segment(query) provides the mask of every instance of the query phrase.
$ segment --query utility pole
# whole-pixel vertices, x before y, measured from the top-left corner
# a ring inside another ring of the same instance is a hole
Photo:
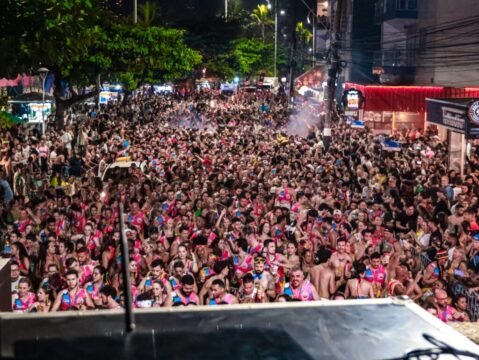
[[[316,55],[317,41],[316,36],[317,38],[317,15],[315,12],[312,17],[312,24],[313,28],[312,31],[312,67],[314,68],[316,64]]]
[[[228,0],[225,0],[225,19],[229,18],[228,17]]]
[[[332,27],[329,50],[329,64],[327,85],[328,95],[327,110],[323,135],[323,141],[326,150],[328,150],[331,142],[331,122],[335,108],[336,82],[340,64],[339,51],[339,43],[338,43],[340,35],[342,15],[343,5],[344,0],[334,0],[335,7],[331,6],[331,12],[335,11],[331,20]]]
[[[133,16],[133,20],[134,24],[137,24],[138,20],[138,0],[133,0],[134,2],[134,8],[133,10],[134,12]]]
[[[292,33],[292,43],[290,55],[290,61],[289,88],[289,93],[288,100],[289,104],[291,104],[292,98],[295,90],[294,87],[294,79],[295,69],[297,65],[295,58],[296,54],[297,43],[296,30],[295,26],[293,26]],[[297,13],[293,12],[293,24],[296,24],[297,20],[296,14]]]
[[[274,76],[276,79],[277,75],[277,59],[278,33],[278,7],[277,0],[275,0],[274,3],[274,17],[275,15],[274,24],[275,28],[274,33]]]

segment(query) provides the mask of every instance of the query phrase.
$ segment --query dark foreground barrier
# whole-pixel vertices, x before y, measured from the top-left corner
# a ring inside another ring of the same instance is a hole
[[[0,258],[0,312],[6,312],[11,311],[12,304],[11,293],[10,261],[7,259]]]
[[[4,314],[0,316],[0,354],[3,358],[48,359],[169,359],[243,359],[247,360],[256,359],[383,359],[400,358],[410,350],[434,348],[440,341],[459,350],[479,353],[478,347],[448,326],[443,324],[410,301],[383,299],[367,301],[328,302],[301,304],[279,304],[206,308],[179,308],[164,310],[147,310],[135,312],[136,330],[133,334],[124,334],[123,312],[86,312],[45,315],[37,314]]]

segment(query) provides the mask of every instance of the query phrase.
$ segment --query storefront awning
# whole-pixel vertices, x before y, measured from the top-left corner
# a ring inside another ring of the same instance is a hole
[[[354,88],[361,91],[365,98],[364,111],[381,111],[402,112],[423,113],[427,111],[426,106],[426,98],[479,98],[479,88],[458,88],[431,86],[388,86],[362,85],[351,83],[345,83],[345,89]]]
[[[465,98],[463,99],[427,99],[427,121],[436,125],[444,127],[457,133],[464,134],[467,139],[479,139],[479,101],[471,98]]]

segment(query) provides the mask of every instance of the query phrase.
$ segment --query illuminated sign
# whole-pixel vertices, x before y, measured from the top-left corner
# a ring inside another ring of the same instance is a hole
[[[479,125],[479,101],[475,101],[469,105],[467,112],[468,119],[474,124],[477,125]]]
[[[345,91],[342,98],[342,102],[344,107],[346,111],[355,111],[361,109],[363,106],[364,101],[364,97],[361,91],[360,91],[353,88],[350,89]]]
[[[464,112],[460,109],[444,106],[442,108],[442,121],[444,126],[462,131],[464,131],[465,126],[464,117]]]

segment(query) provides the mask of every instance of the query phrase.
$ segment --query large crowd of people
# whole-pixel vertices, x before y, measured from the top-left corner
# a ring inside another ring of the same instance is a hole
[[[129,271],[135,308],[375,298],[406,295],[445,322],[476,320],[470,304],[479,288],[479,235],[478,214],[479,162],[476,152],[470,156],[463,176],[447,167],[447,147],[431,129],[400,131],[391,136],[402,144],[401,151],[385,152],[377,136],[366,129],[352,129],[343,121],[335,122],[331,141],[323,141],[320,111],[303,104],[301,111],[290,107],[285,97],[268,92],[243,93],[226,96],[212,90],[187,94],[141,95],[97,109],[79,105],[68,115],[66,128],[58,132],[50,125],[44,135],[24,126],[1,131],[0,180],[3,195],[0,207],[1,255],[10,258],[13,312],[50,312],[71,310],[114,309],[124,306],[120,236],[128,238]],[[119,203],[124,203],[126,228],[123,235],[120,231]],[[117,161],[128,163],[128,167],[108,168]],[[301,136],[287,131],[301,129]],[[459,287],[467,292],[453,291]]]

